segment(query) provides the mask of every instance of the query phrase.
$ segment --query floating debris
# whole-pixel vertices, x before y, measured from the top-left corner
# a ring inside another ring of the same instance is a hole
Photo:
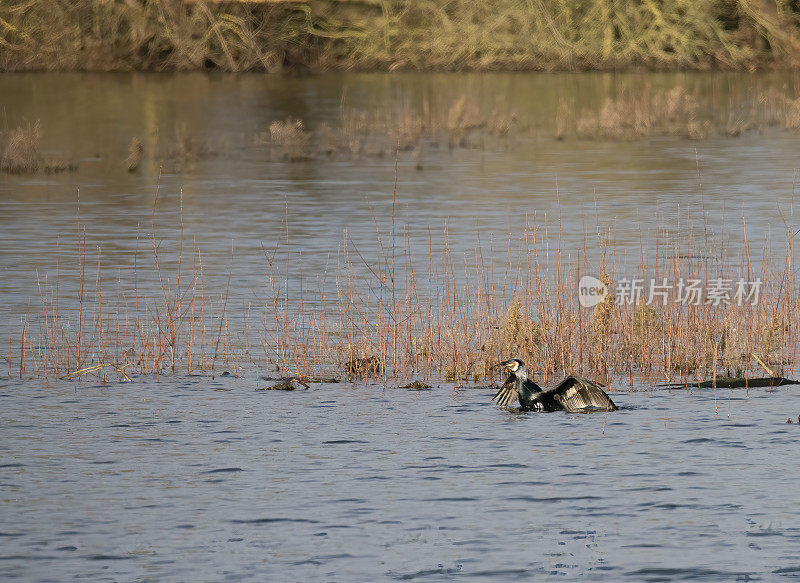
[[[297,375],[292,375],[288,377],[279,377],[261,376],[260,379],[266,381],[283,381],[287,379],[295,379],[302,383],[327,383],[331,384],[340,382],[339,379],[332,377],[309,377],[299,374]]]
[[[763,377],[755,378],[733,377],[722,377],[712,381],[705,381],[693,383],[682,383],[662,384],[657,386],[670,389],[687,388],[726,388],[774,387],[791,384],[800,384],[800,381],[789,379],[782,377]]]
[[[306,389],[308,389],[309,385],[301,379],[297,377],[286,377],[281,379],[278,383],[267,387],[257,387],[256,390],[263,391],[269,390],[284,391],[292,391],[300,389],[295,384],[295,382],[301,385]]]
[[[126,382],[132,382],[129,376],[125,373],[124,368],[129,367],[129,363],[120,367],[112,363],[100,363],[100,364],[88,367],[72,372],[71,372],[59,378],[62,380],[73,380],[85,374],[92,372],[99,371],[107,367],[113,368],[123,375]]]
[[[416,380],[406,385],[399,388],[408,389],[423,390],[432,388],[432,386],[418,380]]]

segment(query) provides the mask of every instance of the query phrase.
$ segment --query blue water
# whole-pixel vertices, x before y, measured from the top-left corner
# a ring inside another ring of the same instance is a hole
[[[255,379],[194,377],[98,386],[4,380],[0,396],[0,489],[2,493],[0,577],[10,581],[208,581],[545,580],[663,581],[684,580],[777,580],[800,577],[800,506],[797,502],[800,391],[796,388],[712,391],[646,391],[613,394],[620,411],[587,415],[509,412],[490,404],[491,390],[441,387],[426,391],[343,384],[312,385],[312,390],[291,392],[255,391]]]

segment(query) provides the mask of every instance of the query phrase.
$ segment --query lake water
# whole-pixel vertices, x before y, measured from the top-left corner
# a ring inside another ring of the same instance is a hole
[[[0,478],[2,497],[0,577],[5,580],[212,581],[541,580],[670,581],[794,580],[800,573],[800,508],[796,498],[798,424],[785,424],[800,411],[800,395],[794,387],[773,390],[701,391],[614,393],[619,412],[585,415],[514,413],[489,405],[492,391],[441,386],[427,392],[338,383],[295,392],[255,391],[254,380],[193,377],[180,380],[136,378],[132,384],[73,388],[62,383],[4,382],[0,395]]]
[[[754,264],[783,265],[800,152],[800,132],[769,123],[754,107],[775,91],[793,99],[800,88],[800,75],[779,73],[754,75],[334,75],[311,78],[209,75],[4,75],[0,80],[2,131],[40,119],[43,154],[78,162],[75,173],[0,176],[0,352],[8,369],[0,380],[0,578],[39,581],[74,579],[155,581],[442,580],[779,580],[800,578],[796,450],[800,393],[794,385],[777,390],[666,392],[635,383],[631,393],[612,386],[620,412],[593,415],[519,414],[490,405],[491,390],[441,386],[418,392],[365,383],[315,384],[310,391],[262,392],[263,352],[253,351],[241,377],[171,375],[96,386],[97,378],[75,384],[54,379],[17,378],[21,321],[41,322],[40,304],[57,280],[62,308],[75,309],[80,254],[75,242],[85,227],[88,281],[93,285],[98,262],[102,265],[104,296],[129,309],[135,249],[159,250],[166,278],[173,277],[181,225],[186,246],[202,256],[205,291],[218,304],[230,278],[228,309],[232,321],[260,322],[273,292],[264,277],[271,251],[291,252],[277,270],[282,277],[305,280],[305,302],[325,282],[334,297],[344,240],[356,265],[356,285],[368,285],[368,268],[384,260],[393,227],[418,268],[446,246],[457,264],[496,266],[496,280],[519,258],[518,237],[533,222],[548,251],[597,264],[597,231],[610,230],[618,270],[629,269],[692,237],[736,273],[746,232]],[[421,151],[325,155],[290,163],[257,143],[275,119],[300,118],[316,136],[341,122],[344,109],[371,112],[449,108],[466,94],[486,111],[513,111],[526,127],[502,137],[479,129],[463,148],[428,139]],[[666,91],[679,85],[701,97],[698,116],[714,117],[720,127],[699,141],[660,133],[634,140],[556,139],[559,110],[594,111],[620,92]],[[125,160],[132,138],[140,138],[145,152],[138,170],[127,173]],[[160,290],[154,271],[141,270],[136,284],[146,293]],[[753,127],[735,138],[726,133],[739,120],[753,121]],[[289,300],[300,302],[300,287],[292,285]]]
[[[77,173],[27,176],[0,175],[0,295],[15,327],[30,304],[36,274],[43,278],[59,273],[63,290],[75,286],[75,234],[85,226],[89,256],[101,249],[104,277],[109,282],[131,266],[135,246],[152,249],[149,237],[156,236],[164,261],[174,257],[181,210],[186,242],[202,251],[207,290],[223,290],[229,269],[233,277],[232,304],[242,309],[265,298],[265,252],[288,241],[294,255],[281,272],[292,278],[304,273],[312,290],[323,273],[334,273],[345,233],[368,262],[380,262],[391,236],[393,207],[397,232],[422,270],[428,265],[429,249],[441,250],[446,228],[449,246],[459,263],[518,261],[516,238],[527,224],[537,226],[554,251],[559,232],[565,259],[577,260],[588,245],[588,261],[596,261],[597,232],[609,232],[618,263],[634,275],[642,252],[652,255],[655,244],[675,245],[691,236],[714,257],[722,253],[731,266],[740,265],[744,222],[754,262],[766,255],[782,266],[800,152],[800,133],[768,125],[750,110],[769,92],[800,96],[800,77],[796,74],[738,75],[671,74],[667,75],[331,75],[312,78],[274,78],[261,75],[4,75],[0,89],[4,125],[10,128],[40,120],[43,154],[78,162]],[[466,95],[485,111],[513,112],[526,127],[505,139],[479,134],[473,147],[449,149],[446,144],[425,146],[419,171],[417,155],[403,151],[395,167],[394,156],[318,156],[311,161],[287,163],[252,145],[273,121],[300,117],[309,131],[339,124],[344,107],[357,112],[423,111],[439,103],[442,110]],[[683,86],[698,96],[702,116],[720,120],[720,130],[701,141],[662,135],[636,140],[554,139],[558,108],[568,106],[574,117],[599,110],[607,97]],[[125,172],[125,160],[133,136],[143,140],[144,158],[137,173]],[[737,119],[753,120],[756,128],[735,138],[724,134]],[[176,160],[173,150],[186,141],[207,154]],[[2,324],[0,346],[6,346],[10,330]]]

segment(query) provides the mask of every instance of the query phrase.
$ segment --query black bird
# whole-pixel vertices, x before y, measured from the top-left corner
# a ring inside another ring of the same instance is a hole
[[[518,399],[522,410],[579,412],[598,411],[617,411],[617,406],[598,384],[590,380],[570,375],[554,388],[544,390],[528,378],[525,363],[519,359],[512,359],[495,365],[507,368],[511,374],[493,398],[500,406],[505,406]]]

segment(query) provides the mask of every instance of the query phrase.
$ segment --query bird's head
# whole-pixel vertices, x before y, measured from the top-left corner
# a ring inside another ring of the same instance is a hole
[[[521,359],[515,358],[500,363],[495,366],[506,368],[510,372],[516,376],[524,379],[527,378],[527,373],[525,364]]]

